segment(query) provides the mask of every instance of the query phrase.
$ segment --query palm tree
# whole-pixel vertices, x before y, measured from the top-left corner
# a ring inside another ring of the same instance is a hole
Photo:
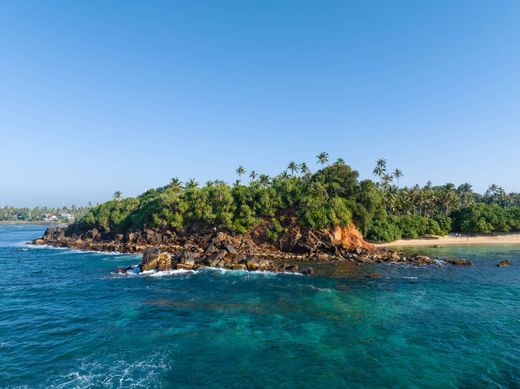
[[[379,177],[382,178],[382,177],[386,172],[386,161],[384,158],[380,158],[376,163],[376,167],[374,168],[373,173],[374,175]]]
[[[259,180],[262,185],[265,186],[269,185],[270,181],[270,177],[268,175],[264,174],[263,174],[259,176]]]
[[[119,200],[117,201],[121,200],[122,194],[122,192],[120,191],[116,191],[113,196],[114,201],[115,200]]]
[[[456,191],[461,201],[462,205],[466,205],[474,200],[474,194],[472,189],[472,185],[468,183],[460,184]]]
[[[179,191],[182,189],[182,183],[178,177],[175,177],[170,180],[170,187],[176,191],[178,192]]]
[[[240,165],[236,170],[236,172],[239,177],[239,180],[246,172],[246,171],[242,165]]]
[[[255,170],[252,170],[249,176],[251,180],[255,181],[254,180],[258,177],[258,175]]]
[[[396,168],[393,173],[393,177],[396,178],[397,182],[397,186],[399,187],[399,180],[403,175],[402,171],[400,169]]]
[[[393,176],[385,173],[381,176],[381,180],[383,187],[387,188],[393,180]]]
[[[299,164],[299,169],[302,174],[302,175],[307,176],[309,173],[310,175],[310,170],[306,163],[305,162],[303,162]]]
[[[345,164],[345,160],[343,158],[339,158],[336,160],[336,164],[344,165]]]
[[[298,171],[298,165],[293,161],[291,161],[288,166],[288,170],[290,170],[292,175],[294,175],[294,173]]]
[[[195,188],[198,186],[198,182],[193,178],[192,178],[190,179],[189,179],[186,185],[187,190],[188,189]]]
[[[328,163],[328,153],[324,152],[322,152],[317,155],[318,163],[322,165],[326,165],[324,164]]]

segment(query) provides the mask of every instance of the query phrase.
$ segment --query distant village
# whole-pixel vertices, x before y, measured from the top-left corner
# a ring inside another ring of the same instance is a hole
[[[25,208],[20,208],[9,206],[2,206],[0,209],[0,222],[32,222],[56,224],[65,223],[71,223],[84,215],[91,207],[76,207],[76,206],[56,208],[45,207]]]

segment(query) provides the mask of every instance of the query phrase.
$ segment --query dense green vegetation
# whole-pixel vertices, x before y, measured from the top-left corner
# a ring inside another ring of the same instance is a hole
[[[452,231],[465,232],[503,232],[520,230],[520,194],[506,194],[503,189],[494,185],[483,195],[473,192],[469,183],[456,187],[452,184],[437,186],[430,185],[399,188],[399,179],[404,175],[398,168],[389,173],[385,159],[379,160],[374,170],[377,182],[369,180],[358,181],[358,172],[353,170],[341,159],[329,164],[327,153],[321,153],[317,156],[319,168],[314,174],[305,163],[290,162],[286,170],[275,178],[251,171],[247,183],[243,181],[247,173],[245,168],[241,166],[236,171],[239,179],[231,186],[222,181],[213,181],[201,186],[193,179],[183,184],[177,179],[172,179],[169,184],[161,188],[149,190],[136,198],[122,198],[121,193],[117,191],[112,200],[92,208],[80,221],[80,226],[86,229],[94,227],[114,233],[136,230],[146,227],[190,231],[216,227],[235,233],[245,233],[261,224],[267,227],[267,237],[275,240],[291,220],[316,229],[338,225],[345,226],[353,222],[368,239],[375,241],[388,241],[404,238],[414,238],[428,234],[444,235]]]
[[[68,223],[84,216],[91,207],[78,207],[74,206],[69,207],[53,208],[48,207],[22,208],[18,208],[10,206],[5,206],[0,208],[0,221],[19,222],[59,222]]]

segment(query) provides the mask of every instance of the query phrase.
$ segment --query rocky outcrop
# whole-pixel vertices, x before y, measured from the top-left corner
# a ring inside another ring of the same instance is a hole
[[[157,269],[159,264],[159,259],[161,254],[161,250],[159,248],[151,247],[150,248],[146,248],[143,253],[142,260],[140,267],[141,271],[147,271]]]
[[[213,267],[226,269],[250,271],[291,272],[299,272],[308,275],[314,274],[314,270],[308,265],[301,272],[297,264],[285,263],[281,264],[269,259],[264,258],[239,256],[227,251],[222,255],[220,259],[213,259],[200,253],[184,250],[177,254],[171,254],[156,248],[151,247],[144,250],[141,263],[137,267],[119,268],[115,270],[115,274],[121,274],[152,271],[164,271],[180,269],[185,270],[195,270],[206,267]]]
[[[507,267],[512,265],[513,264],[511,260],[503,260],[501,261],[495,266],[500,267]]]
[[[473,264],[471,260],[460,258],[454,258],[452,259],[447,259],[446,262],[453,265],[460,266],[472,266]]]
[[[295,219],[288,218],[277,241],[268,240],[266,232],[270,225],[263,225],[248,234],[234,235],[214,229],[208,230],[184,231],[155,230],[150,228],[123,233],[114,233],[92,229],[83,232],[76,224],[66,228],[48,228],[43,237],[32,242],[37,245],[46,244],[59,247],[67,247],[76,249],[128,253],[143,253],[143,259],[139,271],[179,269],[191,270],[204,266],[231,269],[239,269],[251,271],[282,271],[312,274],[314,270],[308,266],[301,266],[301,263],[347,261],[359,264],[388,262],[399,263],[411,263],[417,265],[428,265],[437,263],[429,257],[418,255],[407,256],[401,253],[383,248],[376,248],[365,241],[354,225],[321,230],[314,230],[300,226]]]
[[[364,240],[360,232],[356,228],[353,223],[348,226],[344,227],[337,226],[329,231],[331,235],[333,244],[338,245],[342,247],[347,250],[358,249],[360,248],[366,250],[374,250],[375,247]]]

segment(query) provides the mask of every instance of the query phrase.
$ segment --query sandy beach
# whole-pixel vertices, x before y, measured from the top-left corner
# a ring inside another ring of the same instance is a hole
[[[520,233],[512,233],[508,234],[482,235],[461,236],[457,236],[450,234],[449,236],[441,237],[417,239],[403,239],[388,243],[380,244],[376,244],[377,247],[417,246],[465,245],[484,244],[520,244]]]

